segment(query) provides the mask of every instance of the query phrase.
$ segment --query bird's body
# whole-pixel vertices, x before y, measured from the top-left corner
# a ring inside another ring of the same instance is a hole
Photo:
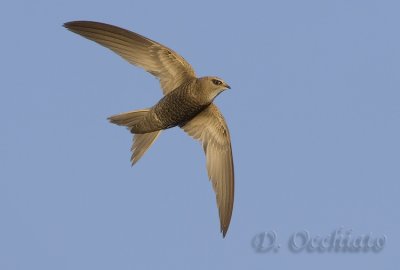
[[[142,121],[131,127],[131,132],[135,134],[141,134],[171,128],[177,126],[182,126],[207,107],[211,103],[208,99],[203,98],[198,94],[201,90],[199,86],[198,79],[194,78],[193,80],[188,81],[166,95],[157,103],[152,107]]]
[[[118,27],[102,23],[85,21],[77,21],[64,24],[67,29],[94,41],[110,49],[131,63],[144,69],[159,79],[164,95],[155,105],[147,109],[132,111],[115,115],[109,117],[110,122],[126,127],[134,134],[132,149],[132,164],[136,163],[144,154],[160,134],[162,130],[178,126],[195,139],[200,140],[206,154],[206,158],[208,174],[216,194],[222,233],[224,237],[229,227],[232,214],[234,193],[234,174],[232,152],[229,132],[225,121],[219,110],[213,103],[214,98],[225,90],[231,87],[218,77],[196,77],[192,68],[183,57],[163,45],[138,34]]]

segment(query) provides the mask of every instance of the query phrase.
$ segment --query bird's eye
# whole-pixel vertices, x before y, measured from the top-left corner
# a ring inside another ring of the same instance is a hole
[[[216,85],[221,85],[222,83],[220,80],[214,79],[211,81]]]

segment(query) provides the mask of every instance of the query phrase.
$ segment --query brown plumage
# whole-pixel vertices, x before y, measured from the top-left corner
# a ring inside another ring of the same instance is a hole
[[[75,21],[64,24],[67,29],[102,45],[110,49],[131,63],[148,71],[159,79],[164,96],[160,101],[151,108],[123,113],[109,117],[110,122],[118,125],[125,126],[134,134],[132,149],[132,164],[136,163],[144,154],[156,139],[162,130],[177,126],[181,127],[186,133],[202,143],[206,156],[206,161],[209,178],[212,182],[216,195],[219,212],[221,231],[225,237],[232,215],[234,196],[234,170],[230,137],[227,125],[220,111],[212,102],[223,91],[231,87],[218,77],[205,77],[197,78],[194,71],[185,59],[170,49],[158,43],[136,33],[114,26],[102,23],[85,21]]]

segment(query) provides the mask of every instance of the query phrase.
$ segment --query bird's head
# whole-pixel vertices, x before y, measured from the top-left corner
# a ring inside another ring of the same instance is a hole
[[[207,98],[211,101],[223,91],[231,88],[225,81],[220,78],[216,77],[208,76],[210,77],[204,77],[200,78],[201,89],[207,94]]]

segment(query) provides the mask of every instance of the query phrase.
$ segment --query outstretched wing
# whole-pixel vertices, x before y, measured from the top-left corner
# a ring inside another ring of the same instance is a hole
[[[164,95],[168,93],[176,88],[188,79],[195,77],[195,72],[186,60],[172,50],[152,40],[133,32],[111,25],[97,22],[85,21],[74,21],[63,24],[65,27],[71,31],[96,42],[110,49],[125,59],[132,64],[140,67],[159,78]]]
[[[232,214],[234,198],[234,168],[229,130],[223,117],[216,105],[212,104],[183,126],[182,129],[195,139],[200,140],[203,146],[206,156],[207,168],[209,177],[212,182],[214,190],[216,194],[217,203],[219,210],[220,223],[223,236],[225,236],[229,226]]]

